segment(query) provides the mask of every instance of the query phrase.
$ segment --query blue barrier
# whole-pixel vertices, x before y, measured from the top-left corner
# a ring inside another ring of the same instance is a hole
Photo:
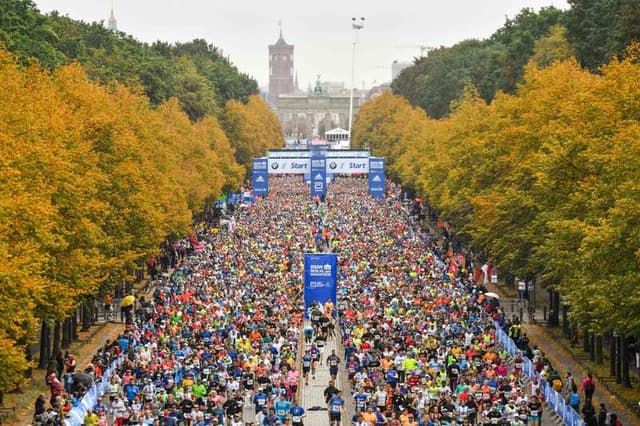
[[[557,392],[546,382],[542,382],[545,400],[550,408],[561,418],[565,425],[572,426],[585,426],[585,423],[580,414],[567,404],[563,396]],[[511,356],[515,356],[519,349],[514,342],[504,331],[497,322],[493,322],[496,328],[496,339],[505,349]],[[525,357],[524,361],[523,372],[531,379],[537,375],[534,368],[533,362],[529,359]]]
[[[124,355],[120,355],[103,374],[100,382],[94,384],[83,397],[79,405],[70,410],[64,420],[65,426],[80,426],[84,424],[84,418],[86,415],[89,408],[93,408],[97,402],[97,398],[105,394],[109,385],[109,379],[115,370],[124,360]]]

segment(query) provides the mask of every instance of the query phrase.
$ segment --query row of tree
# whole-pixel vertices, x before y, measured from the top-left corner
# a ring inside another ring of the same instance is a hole
[[[403,71],[392,83],[393,91],[426,110],[431,117],[438,118],[449,114],[451,101],[461,99],[466,85],[472,84],[485,101],[490,102],[499,90],[513,94],[523,78],[525,66],[532,56],[537,56],[539,64],[575,56],[581,65],[594,72],[613,57],[623,58],[626,47],[632,42],[640,40],[640,3],[636,0],[569,0],[570,8],[564,12],[551,6],[536,12],[530,9],[524,9],[486,40],[466,40],[449,47],[441,47],[432,51],[425,57],[416,59],[414,65]]]
[[[21,63],[28,64],[34,57],[42,66],[52,69],[76,60],[82,64],[91,79],[107,84],[114,81],[133,87],[140,87],[154,106],[175,97],[193,122],[207,115],[218,116],[230,98],[247,103],[250,95],[258,93],[257,81],[245,74],[240,73],[220,50],[201,39],[186,43],[171,44],[159,41],[151,45],[145,44],[121,32],[113,33],[97,22],[88,23],[71,19],[54,12],[48,15],[41,14],[31,0],[3,0],[0,4],[0,42],[10,51],[14,53]]]
[[[185,235],[190,232],[193,215],[201,211],[205,202],[214,200],[223,192],[241,187],[246,173],[244,166],[254,156],[264,155],[266,149],[282,146],[282,134],[276,117],[258,95],[249,95],[246,103],[231,99],[219,110],[220,121],[210,113],[193,122],[179,99],[171,98],[156,106],[141,92],[114,81],[104,85],[92,80],[80,64],[62,65],[52,71],[36,63],[25,67],[9,52],[0,49],[0,251],[0,372],[0,391],[11,390],[23,380],[23,373],[30,366],[25,350],[34,340],[38,329],[59,331],[61,323],[83,304],[91,306],[99,293],[112,291],[113,283],[129,279],[138,264],[156,253],[160,244],[169,236]]]
[[[640,77],[639,48],[629,48],[626,60],[614,60],[593,74],[571,58],[541,69],[533,61],[526,67],[524,80],[515,94],[498,93],[489,105],[472,86],[467,86],[462,99],[452,105],[452,112],[448,118],[435,120],[403,98],[388,92],[366,103],[358,113],[354,127],[354,145],[371,147],[373,154],[387,157],[391,175],[423,196],[456,231],[455,237],[476,253],[481,261],[489,260],[504,274],[532,279],[559,293],[570,308],[569,316],[573,323],[596,335],[614,331],[625,337],[640,336],[640,249]]]

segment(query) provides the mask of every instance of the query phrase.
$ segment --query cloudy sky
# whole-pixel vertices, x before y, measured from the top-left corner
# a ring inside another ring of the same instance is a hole
[[[40,10],[46,12],[57,10],[62,14],[86,21],[106,20],[113,2],[119,29],[143,41],[186,41],[196,38],[204,38],[222,49],[241,70],[254,76],[262,87],[268,85],[268,64],[267,45],[278,40],[278,23],[281,19],[285,41],[296,46],[294,62],[303,89],[320,74],[323,81],[343,81],[350,85],[351,75],[351,51],[354,34],[350,24],[352,16],[365,17],[365,28],[360,30],[356,64],[356,86],[390,81],[391,64],[394,60],[407,61],[420,53],[419,46],[449,46],[466,38],[485,38],[502,26],[507,16],[512,17],[525,7],[536,9],[551,5],[564,9],[568,7],[566,0],[327,0],[313,2],[301,0],[34,0]]]

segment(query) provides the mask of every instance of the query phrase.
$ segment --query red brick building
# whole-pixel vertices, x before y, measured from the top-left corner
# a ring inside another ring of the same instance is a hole
[[[276,43],[268,46],[269,54],[269,87],[268,100],[271,105],[276,106],[279,95],[293,94],[295,92],[294,79],[294,45],[287,44],[282,35],[282,30],[280,30],[280,36]]]

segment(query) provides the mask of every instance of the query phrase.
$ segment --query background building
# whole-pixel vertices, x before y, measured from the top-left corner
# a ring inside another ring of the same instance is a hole
[[[276,110],[283,128],[286,140],[307,140],[315,136],[325,139],[325,132],[337,128],[348,129],[349,107],[349,91],[344,92],[340,91],[333,95],[329,92],[324,90],[322,86],[330,88],[331,84],[324,84],[318,79],[314,89],[306,94],[279,95]],[[354,90],[354,115],[362,104],[363,100],[361,91]]]
[[[392,71],[392,81],[399,75],[401,71],[413,65],[413,63],[411,62],[400,62],[396,60],[397,61],[393,61],[391,69]]]
[[[282,30],[280,30],[280,34],[278,39],[275,44],[268,46],[269,56],[269,87],[268,100],[271,105],[277,107],[277,100],[280,95],[291,94],[295,92],[294,79],[294,45],[290,45],[283,39]]]
[[[282,35],[282,29],[276,43],[268,46],[269,56],[269,91],[266,98],[279,117],[286,139],[303,141],[310,140],[315,136],[324,139],[327,131],[339,128],[348,129],[349,99],[350,91],[343,82],[322,82],[319,75],[314,88],[310,86],[306,92],[300,91],[294,66],[294,45],[287,44]],[[363,101],[362,95],[363,91],[354,90],[354,115]]]

